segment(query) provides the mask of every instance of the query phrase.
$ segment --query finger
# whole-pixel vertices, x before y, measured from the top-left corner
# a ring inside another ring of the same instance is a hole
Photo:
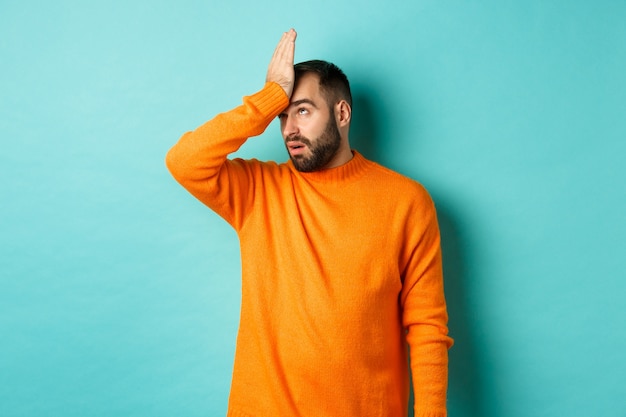
[[[290,29],[288,32],[284,32],[275,50],[274,55],[275,58],[289,58],[289,56],[293,55],[295,47],[295,40],[297,35],[294,29]]]
[[[290,41],[290,32],[284,32],[281,37],[275,49],[275,55],[279,54],[283,51]]]
[[[290,30],[287,34],[287,54],[289,58],[290,61],[293,62],[295,49],[295,43],[297,35],[296,31],[294,29],[290,29]]]

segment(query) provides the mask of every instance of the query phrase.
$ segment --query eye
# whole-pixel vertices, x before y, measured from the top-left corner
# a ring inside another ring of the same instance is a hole
[[[308,110],[309,109],[303,108],[299,108],[297,112],[298,112],[299,115],[305,115],[309,113]]]

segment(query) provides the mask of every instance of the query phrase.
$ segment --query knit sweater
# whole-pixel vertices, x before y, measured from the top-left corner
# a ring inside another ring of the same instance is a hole
[[[446,415],[447,351],[453,340],[447,336],[447,316],[443,288],[439,234],[433,202],[420,184],[364,158],[354,150],[352,160],[340,167],[309,173],[298,172],[291,164],[226,158],[250,137],[259,135],[290,102],[280,86],[268,82],[262,90],[244,99],[243,105],[220,115],[191,132],[186,133],[168,153],[166,163],[173,176],[194,196],[220,215],[236,230],[240,241],[242,268],[242,291],[240,321],[227,417],[272,417],[311,416],[370,417],[406,416],[409,393],[408,341],[414,390],[416,417],[442,417]]]

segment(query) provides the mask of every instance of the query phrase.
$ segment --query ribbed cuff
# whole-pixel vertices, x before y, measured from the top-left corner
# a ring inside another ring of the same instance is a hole
[[[275,117],[289,105],[289,99],[281,86],[274,82],[267,82],[262,90],[245,98],[244,101],[247,101],[251,104],[265,117],[269,120],[273,119]]]

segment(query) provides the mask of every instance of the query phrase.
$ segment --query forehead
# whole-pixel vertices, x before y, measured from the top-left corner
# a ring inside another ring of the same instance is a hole
[[[292,94],[290,102],[293,102],[305,99],[309,99],[317,102],[324,99],[323,98],[320,91],[319,80],[319,75],[312,73],[306,73],[299,78],[297,83]]]

